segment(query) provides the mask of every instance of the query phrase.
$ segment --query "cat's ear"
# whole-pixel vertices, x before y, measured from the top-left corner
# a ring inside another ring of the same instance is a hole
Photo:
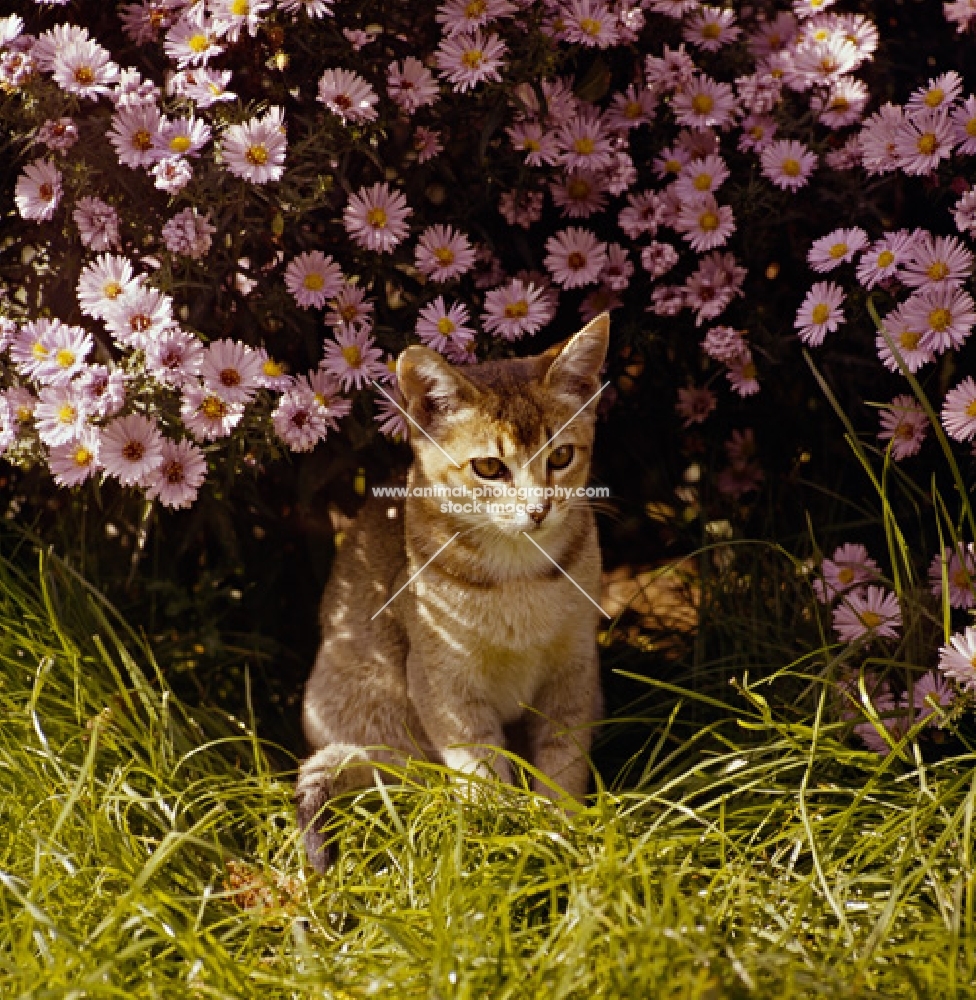
[[[446,413],[475,402],[480,394],[477,388],[456,368],[452,366],[438,353],[426,347],[416,345],[406,348],[400,355],[397,362],[397,375],[399,387],[411,416],[423,425],[437,413]]]
[[[546,387],[562,394],[569,394],[588,400],[600,387],[599,375],[606,357],[609,341],[609,313],[603,312],[572,337],[550,350],[546,355],[552,354],[553,358],[542,382]]]

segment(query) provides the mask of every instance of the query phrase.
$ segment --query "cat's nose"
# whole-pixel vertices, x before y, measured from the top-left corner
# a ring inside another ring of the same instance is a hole
[[[540,525],[546,517],[551,508],[551,501],[547,500],[544,504],[536,505],[533,509],[529,511],[529,515],[536,525]]]

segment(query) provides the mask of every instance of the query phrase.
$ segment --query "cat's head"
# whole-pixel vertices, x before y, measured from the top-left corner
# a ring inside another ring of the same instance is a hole
[[[601,370],[607,351],[610,319],[603,313],[570,339],[537,356],[456,367],[428,348],[413,345],[400,354],[397,369],[400,390],[413,423],[410,436],[415,458],[414,486],[452,491],[425,504],[430,509],[453,505],[448,513],[460,529],[479,526],[512,537],[526,531],[541,539],[556,532],[583,500],[571,492],[585,487],[589,475]]]

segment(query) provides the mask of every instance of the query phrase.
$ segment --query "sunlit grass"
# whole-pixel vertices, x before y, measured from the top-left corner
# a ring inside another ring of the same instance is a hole
[[[345,804],[336,822],[341,860],[324,878],[307,871],[294,825],[287,755],[256,740],[250,723],[183,707],[166,689],[148,648],[63,566],[49,560],[34,574],[0,563],[0,990],[5,997],[237,997],[556,998],[966,996],[976,976],[973,845],[976,775],[971,754],[926,763],[910,739],[885,759],[857,750],[828,712],[828,688],[809,679],[810,717],[785,723],[767,705],[768,686],[727,687],[700,729],[689,724],[689,696],[657,687],[664,715],[646,722],[648,742],[631,766],[631,790],[603,791],[572,817],[525,791],[488,782],[463,795],[438,768],[416,768]]]

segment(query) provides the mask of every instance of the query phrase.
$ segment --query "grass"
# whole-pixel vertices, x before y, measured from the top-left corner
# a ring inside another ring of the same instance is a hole
[[[488,782],[464,796],[439,768],[419,766],[344,804],[337,822],[341,860],[325,878],[305,869],[290,802],[293,760],[257,739],[252,721],[185,707],[169,692],[150,650],[70,569],[48,557],[26,572],[0,559],[0,995],[5,997],[464,998],[505,998],[950,997],[976,995],[976,870],[973,859],[976,769],[968,751],[928,762],[910,737],[885,758],[853,749],[829,713],[829,689],[815,677],[792,677],[807,686],[813,710],[786,723],[766,704],[771,687],[741,681],[728,702],[666,686],[649,689],[663,709],[644,721],[648,742],[630,765],[630,790],[604,788],[572,817],[522,790]]]

